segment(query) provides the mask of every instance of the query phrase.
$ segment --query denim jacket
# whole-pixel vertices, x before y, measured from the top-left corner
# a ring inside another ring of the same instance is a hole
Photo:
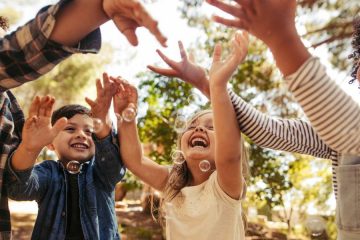
[[[120,239],[115,211],[114,196],[114,191],[116,183],[122,179],[125,173],[125,169],[120,157],[117,144],[113,144],[115,139],[113,135],[101,140],[94,140],[96,149],[95,156],[89,161],[83,164],[78,179],[79,189],[80,217],[83,233],[86,240],[109,240]],[[8,189],[9,197],[15,200],[36,200],[39,207],[38,214],[32,235],[32,239],[47,240],[60,240],[65,239],[66,230],[67,202],[67,182],[65,170],[59,161],[48,160],[36,165],[31,169],[23,171],[14,171],[11,167],[10,160],[7,167],[10,173]]]

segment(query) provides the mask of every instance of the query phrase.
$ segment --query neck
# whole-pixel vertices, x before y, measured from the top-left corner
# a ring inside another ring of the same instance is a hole
[[[191,166],[188,166],[190,171],[191,171],[192,176],[192,180],[190,183],[191,186],[195,186],[200,184],[206,181],[210,176],[215,169],[215,166],[211,166],[211,168],[209,171],[205,172],[201,171],[198,165],[199,164],[195,164]]]

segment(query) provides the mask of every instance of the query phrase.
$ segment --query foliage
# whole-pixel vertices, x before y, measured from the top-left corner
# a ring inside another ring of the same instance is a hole
[[[33,98],[37,95],[46,95],[50,94],[56,98],[56,105],[60,106],[71,103],[84,103],[85,92],[86,88],[91,86],[90,84],[95,85],[95,79],[100,77],[100,73],[106,63],[108,63],[111,56],[111,46],[104,46],[100,54],[96,55],[91,54],[81,55],[76,55],[72,56],[58,65],[51,71],[37,80],[19,87],[13,90],[20,104],[26,113]],[[96,96],[92,95],[87,97],[93,98]]]

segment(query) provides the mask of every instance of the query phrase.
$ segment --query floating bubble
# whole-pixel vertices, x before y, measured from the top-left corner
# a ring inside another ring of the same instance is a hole
[[[93,132],[96,133],[100,132],[103,128],[104,126],[103,122],[99,119],[97,118],[93,118]]]
[[[122,113],[122,117],[124,121],[129,122],[134,121],[137,115],[136,106],[132,103],[130,103],[127,108],[124,109]]]
[[[306,220],[306,225],[310,232],[311,236],[315,237],[319,236],[323,234],[326,228],[326,224],[323,218],[319,216],[309,216]]]
[[[66,166],[67,171],[72,174],[76,174],[80,172],[81,166],[81,165],[78,161],[72,160],[73,161],[69,161]]]
[[[178,114],[176,117],[175,121],[174,122],[174,130],[179,134],[183,133],[186,130],[187,126],[187,120],[185,116],[186,115]]]
[[[179,164],[179,165],[184,163],[185,162],[185,158],[183,152],[180,150],[173,150],[171,153],[171,159],[173,160],[174,164]]]
[[[211,169],[211,165],[209,161],[207,160],[202,160],[201,162],[200,160],[199,167],[202,172],[207,172]]]

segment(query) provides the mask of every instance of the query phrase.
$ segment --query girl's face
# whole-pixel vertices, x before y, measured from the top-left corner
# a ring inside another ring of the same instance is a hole
[[[192,121],[189,125],[186,130],[183,134],[181,138],[181,149],[185,156],[186,160],[190,165],[192,161],[196,161],[197,163],[201,160],[207,160],[213,163],[214,159],[215,148],[214,144],[215,138],[214,133],[212,112],[207,112]]]

